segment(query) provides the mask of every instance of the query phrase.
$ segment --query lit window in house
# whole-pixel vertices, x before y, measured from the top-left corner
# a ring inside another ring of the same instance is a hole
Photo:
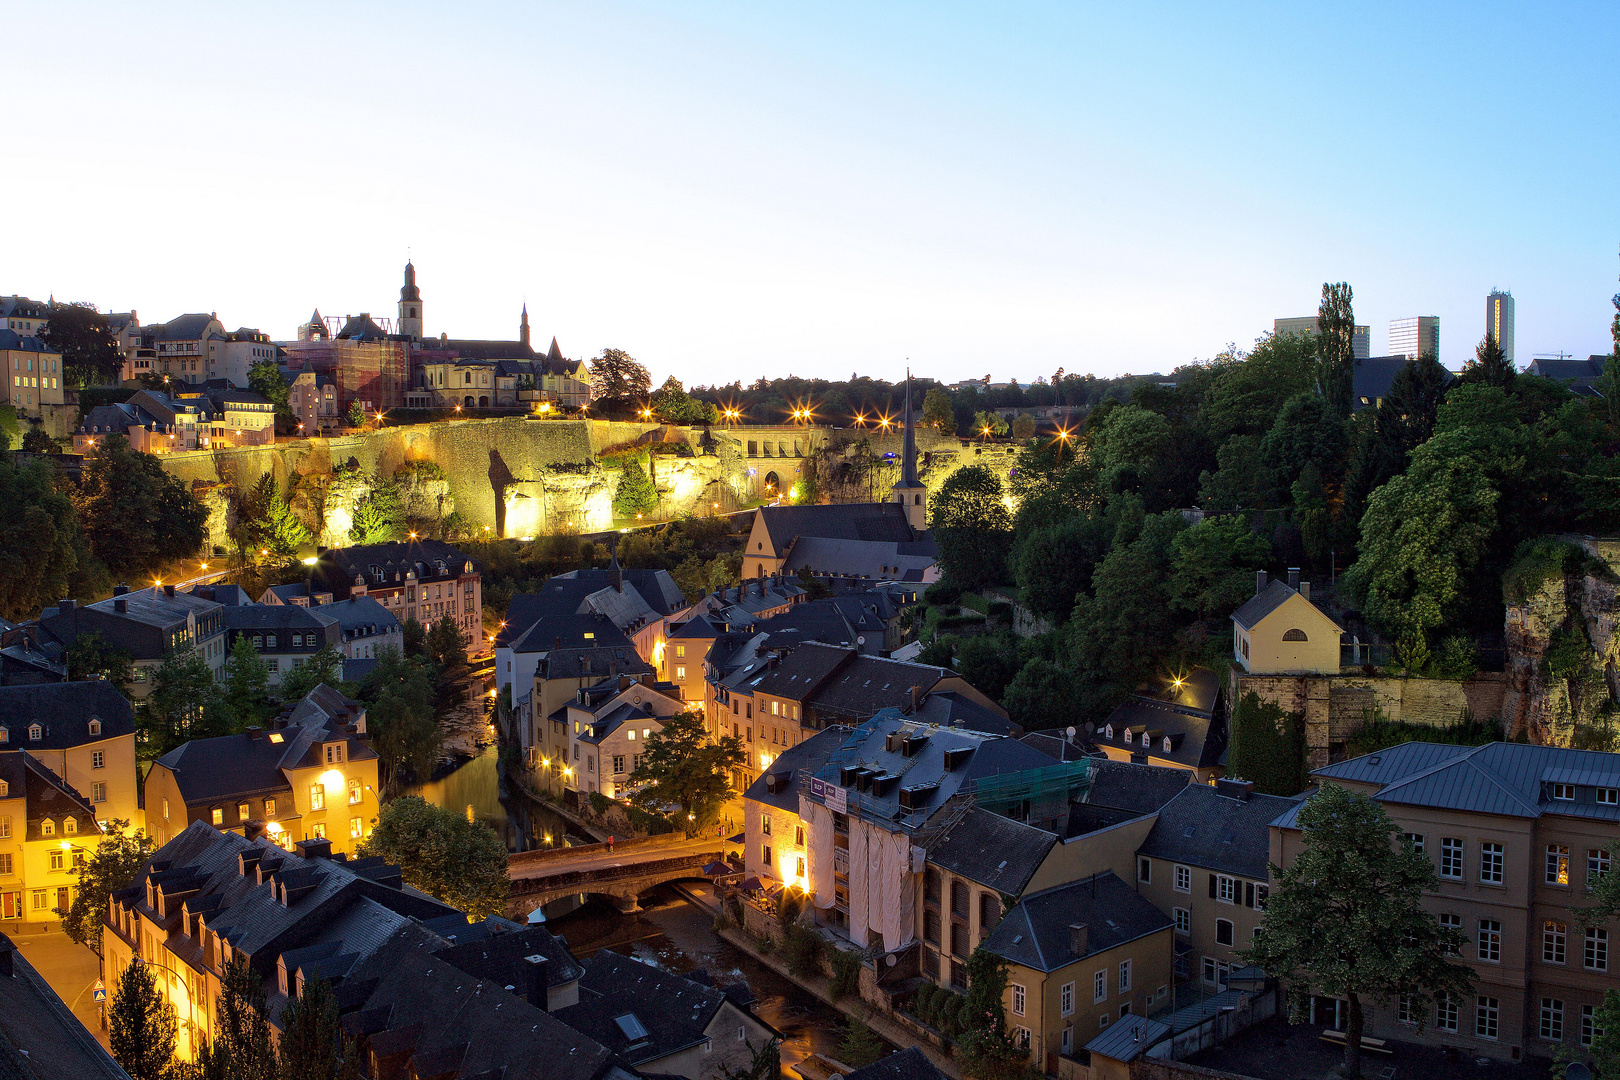
[[[356,805],[361,803],[363,797],[362,790],[362,785],[360,779],[350,779],[348,786],[348,801],[350,805]]]
[[[1546,854],[1545,879],[1547,884],[1566,886],[1570,884],[1569,871],[1570,854],[1567,845],[1547,845]]]
[[[319,810],[324,809],[324,798],[325,792],[324,785],[320,784],[315,784],[310,789],[310,806],[311,810]]]
[[[211,809],[211,823],[216,826],[223,826],[223,808],[219,807],[215,807]]]

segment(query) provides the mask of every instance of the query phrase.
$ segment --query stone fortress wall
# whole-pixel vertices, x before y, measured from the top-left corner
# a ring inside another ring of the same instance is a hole
[[[223,546],[230,530],[230,490],[247,490],[269,473],[282,492],[320,488],[319,479],[356,466],[360,481],[334,487],[316,502],[293,500],[310,525],[322,519],[321,543],[339,543],[348,529],[354,504],[370,490],[364,479],[376,474],[390,475],[410,461],[432,461],[446,477],[412,492],[413,499],[429,501],[440,513],[459,512],[474,531],[509,537],[537,536],[560,529],[599,533],[616,526],[612,506],[621,469],[647,456],[614,452],[654,442],[687,442],[694,455],[652,454],[649,465],[662,501],[650,519],[665,520],[697,513],[732,510],[770,496],[771,484],[784,495],[813,468],[824,500],[884,499],[897,476],[903,434],[805,426],[745,426],[704,429],[592,419],[548,420],[505,418],[446,420],[333,437],[278,441],[275,445],[163,454],[164,468],[191,485],[211,508],[211,542]],[[1005,478],[1015,451],[1005,444],[984,446],[919,428],[920,475],[932,494],[957,467],[978,462],[992,463]]]

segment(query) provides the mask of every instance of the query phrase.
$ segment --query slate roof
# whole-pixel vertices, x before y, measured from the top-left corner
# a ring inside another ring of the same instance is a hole
[[[945,1080],[945,1074],[915,1045],[881,1058],[876,1062],[844,1074],[845,1080]]]
[[[70,816],[77,820],[75,835],[90,835],[100,831],[94,807],[75,789],[29,752],[19,750],[0,751],[0,774],[8,782],[11,798],[24,797],[26,802],[24,839],[31,841],[44,839],[39,823],[46,818],[59,822]],[[64,827],[58,827],[56,835],[69,835]]]
[[[796,643],[809,642],[856,647],[859,634],[840,610],[829,601],[823,600],[794,605],[786,611],[754,624],[755,631],[771,635],[770,647]],[[877,639],[870,645],[874,652],[881,644],[881,628],[872,635]]]
[[[209,324],[214,321],[214,317],[207,313],[192,313],[181,315],[165,323],[151,324],[142,327],[142,335],[157,341],[176,341],[201,340]]]
[[[313,610],[300,606],[283,604],[279,605],[252,604],[226,607],[222,615],[226,629],[242,631],[273,629],[300,630],[324,630],[327,624],[318,617]]]
[[[0,350],[9,351],[19,351],[45,353],[55,353],[38,336],[25,336],[13,330],[6,328],[0,328]]]
[[[377,755],[365,741],[347,731],[344,717],[326,698],[348,701],[324,685],[311,692],[292,709],[287,726],[256,734],[242,734],[190,740],[157,759],[156,763],[169,769],[184,801],[189,805],[225,801],[241,796],[289,790],[289,782],[283,770],[316,765],[321,742],[341,740],[346,741],[345,758],[351,761],[375,759]]]
[[[333,620],[338,624],[344,640],[351,640],[357,637],[391,634],[401,631],[400,621],[390,611],[371,596],[351,596],[345,600],[320,605],[312,610],[317,616]]]
[[[1054,834],[975,807],[953,826],[928,856],[929,862],[1008,896],[1019,896],[1058,839]]]
[[[1099,746],[1111,746],[1135,751],[1146,750],[1150,756],[1172,761],[1189,768],[1210,768],[1220,763],[1227,746],[1227,729],[1223,719],[1188,712],[1139,698],[1131,698],[1117,706],[1095,733],[1094,738]],[[1143,747],[1141,736],[1144,731],[1150,736],[1150,744]],[[1170,739],[1170,749],[1165,751],[1164,738]],[[1111,739],[1106,733],[1110,725],[1114,733]]]
[[[1156,812],[1186,789],[1193,780],[1193,774],[1183,769],[1098,759],[1093,764],[1093,780],[1086,796],[1086,803],[1140,813]]]
[[[13,978],[0,979],[0,1080],[51,1080],[66,1076],[81,1080],[129,1080],[128,1075],[107,1053],[8,938],[0,934],[0,949],[12,954]]]
[[[334,569],[339,571],[345,595],[355,576],[364,575],[370,585],[394,585],[394,574],[398,573],[402,584],[405,571],[415,572],[420,580],[432,581],[458,578],[463,573],[465,564],[471,562],[474,574],[481,571],[481,562],[454,546],[434,539],[421,539],[412,541],[360,545],[344,548],[330,548],[321,554],[321,571],[329,576]],[[385,581],[373,581],[369,569],[373,564],[384,571]],[[436,563],[442,559],[447,569],[440,574]]]
[[[0,687],[0,725],[7,729],[9,738],[0,749],[59,750],[133,734],[135,729],[132,706],[113,684],[100,680],[31,684]],[[35,723],[42,727],[42,738],[37,741],[28,739],[30,725]],[[102,721],[101,735],[89,735],[89,722],[92,718]]]
[[[921,581],[927,570],[938,562],[937,544],[929,537],[918,540],[871,540],[799,535],[785,554],[783,569],[792,572],[807,569],[821,573],[852,574],[879,580]]]
[[[1078,741],[1071,741],[1062,734],[1061,729],[1056,731],[1034,731],[1019,736],[1020,741],[1061,762],[1072,761],[1094,756],[1086,746]]]
[[[1209,715],[1214,713],[1220,688],[1220,679],[1212,669],[1196,665],[1183,675],[1181,685],[1177,686],[1173,679],[1161,676],[1139,686],[1136,691],[1136,696],[1186,711]]]
[[[828,648],[812,643],[782,655],[767,658],[741,682],[739,689],[802,701],[807,698],[853,654],[849,650]]]
[[[798,781],[801,776],[815,774],[844,742],[850,733],[847,728],[831,727],[818,732],[781,752],[772,762],[771,766],[746,789],[743,798],[798,814]],[[775,791],[770,790],[766,780],[767,774],[778,777]]]
[[[644,601],[662,616],[670,616],[687,607],[684,596],[668,571],[656,569],[624,569],[620,571],[598,568],[572,571],[553,578],[548,584],[559,580],[580,582],[591,586],[590,592],[615,586],[617,574],[622,573],[626,587],[634,587]]]
[[[368,314],[362,314],[357,316],[351,315],[336,335],[337,340],[370,341],[378,341],[387,340],[388,336],[375,321],[370,318]]]
[[[1620,788],[1620,759],[1609,753],[1515,743],[1496,742],[1474,747],[1458,747],[1424,743],[1408,743],[1316,770],[1313,776],[1380,786],[1373,797],[1381,802],[1526,818],[1551,814],[1620,822],[1620,806],[1596,802],[1597,788]],[[1575,800],[1552,800],[1550,785],[1556,782],[1576,785]]]
[[[0,318],[27,318],[48,319],[51,313],[48,303],[36,301],[20,295],[0,296]]]
[[[487,937],[439,951],[436,955],[465,972],[501,986],[513,986],[519,994],[523,993],[531,966],[525,957],[537,955],[546,957],[545,978],[547,988],[554,988],[579,979],[584,970],[563,939],[553,934],[545,926],[532,926],[518,932]]]
[[[1272,580],[1265,589],[1258,592],[1232,613],[1231,619],[1245,629],[1252,629],[1267,616],[1277,609],[1297,592],[1281,580]]]
[[[655,669],[641,658],[631,645],[626,647],[554,648],[549,651],[540,672],[542,678],[550,679],[567,678],[600,678],[625,674],[640,675],[654,673]]]
[[[1070,925],[1083,923],[1088,929],[1085,957],[1173,927],[1173,921],[1112,872],[1103,873],[1024,896],[995,927],[983,945],[988,951],[1035,970],[1050,972],[1084,958],[1071,952]]]
[[[1584,396],[1602,396],[1597,385],[1603,374],[1603,366],[1608,356],[1597,354],[1584,359],[1533,359],[1526,372],[1543,376],[1567,386],[1573,393]]]
[[[1085,1048],[1091,1053],[1123,1062],[1133,1061],[1151,1047],[1170,1035],[1172,1029],[1166,1024],[1139,1014],[1131,1014],[1121,1018],[1087,1044]]]
[[[678,628],[668,635],[668,640],[687,639],[696,639],[703,640],[717,638],[724,632],[724,623],[701,614],[686,621]]]
[[[487,360],[508,359],[531,360],[540,357],[529,344],[514,340],[470,339],[447,339],[428,343],[438,351],[456,351],[461,359],[480,359]]]
[[[587,962],[579,984],[580,1002],[556,1011],[555,1018],[609,1049],[618,1060],[630,1066],[657,1060],[705,1042],[705,1029],[728,998],[719,990],[603,949]],[[630,1037],[616,1020],[627,1015],[633,1015],[646,1035]]]
[[[1294,807],[1300,799],[1251,794],[1246,800],[1227,796],[1216,786],[1194,784],[1188,786],[1159,810],[1157,821],[1139,849],[1140,854],[1262,881],[1267,880],[1270,845],[1270,822]]]
[[[919,539],[906,518],[905,508],[893,503],[850,503],[842,504],[761,507],[757,512],[762,518],[778,557],[784,555],[794,540],[803,536],[852,541],[909,542]]]
[[[1022,734],[1022,728],[1000,713],[987,708],[953,690],[929,693],[925,696],[920,706],[912,715],[917,720],[927,723],[936,723],[943,727],[961,727],[971,731],[1016,737]]]

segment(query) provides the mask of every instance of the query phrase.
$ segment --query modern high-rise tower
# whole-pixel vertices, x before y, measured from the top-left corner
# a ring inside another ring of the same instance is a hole
[[[1405,356],[1411,359],[1418,359],[1431,352],[1438,360],[1439,350],[1439,318],[1435,316],[1419,316],[1391,320],[1389,327],[1389,339],[1388,354],[1394,356]]]
[[[1286,318],[1274,319],[1274,336],[1280,336],[1286,334],[1300,336],[1319,333],[1319,318],[1315,316],[1308,317]],[[1352,340],[1352,351],[1354,359],[1367,359],[1370,354],[1370,326],[1357,325],[1353,327]]]
[[[1511,292],[1493,289],[1487,296],[1486,325],[1486,335],[1494,337],[1502,349],[1506,358],[1511,364],[1514,360],[1514,319],[1515,303]]]

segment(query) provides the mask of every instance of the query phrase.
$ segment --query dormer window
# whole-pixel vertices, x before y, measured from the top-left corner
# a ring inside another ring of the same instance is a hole
[[[77,835],[77,824],[76,819],[70,816],[65,818],[63,823],[64,827],[64,833],[68,835]]]
[[[9,743],[9,729],[4,726],[0,726],[0,744],[5,744]]]
[[[1109,739],[1114,739],[1114,730],[1112,724],[1108,724],[1105,728],[1105,737]]]
[[[327,764],[333,764],[342,763],[344,759],[344,744],[340,743],[329,743],[325,745],[325,760]]]
[[[42,820],[41,825],[41,836],[53,836],[55,833],[55,824],[53,820],[47,818]]]
[[[1164,753],[1168,754],[1172,749],[1170,737],[1166,736],[1163,740],[1162,747]]]
[[[467,561],[464,565],[464,573],[473,573],[473,567],[471,562]]]
[[[100,736],[102,729],[102,722],[98,719],[91,719],[88,724],[89,736]]]
[[[0,798],[4,798],[9,797],[9,783],[0,779]]]
[[[31,725],[28,730],[30,741],[38,741],[42,739],[43,735],[43,731],[42,726],[36,723]]]

